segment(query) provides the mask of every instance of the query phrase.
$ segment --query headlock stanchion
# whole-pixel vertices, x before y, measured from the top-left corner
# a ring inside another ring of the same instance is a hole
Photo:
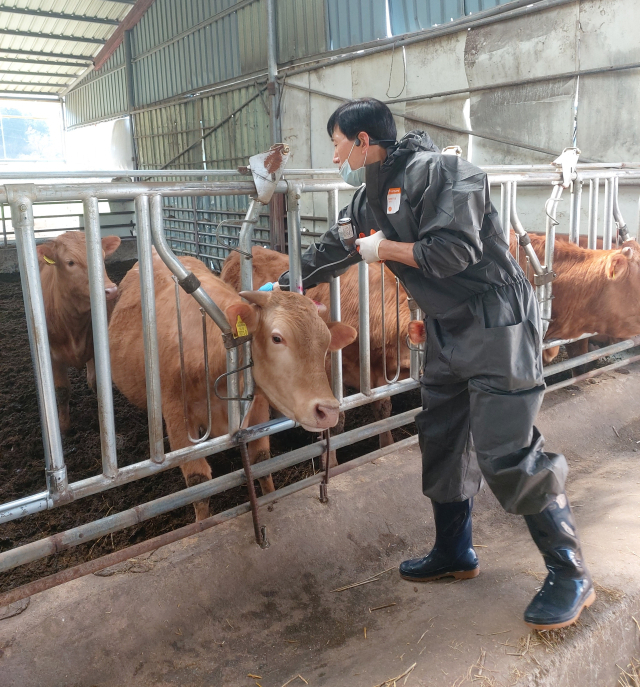
[[[338,217],[338,190],[351,190],[333,171],[291,170],[281,179],[289,150],[282,144],[250,159],[249,166],[239,172],[202,170],[199,175],[209,177],[234,176],[234,181],[205,181],[14,185],[0,186],[0,200],[11,207],[41,419],[45,461],[46,491],[0,505],[0,524],[119,486],[234,447],[240,447],[244,468],[72,529],[1,553],[0,572],[43,558],[246,483],[250,500],[241,506],[98,561],[92,561],[0,596],[1,605],[204,529],[246,512],[252,513],[257,543],[267,547],[266,531],[260,522],[258,507],[313,484],[321,484],[321,500],[327,500],[328,479],[415,441],[415,437],[334,468],[329,468],[329,452],[411,423],[419,408],[331,437],[327,431],[323,440],[250,466],[247,443],[295,427],[294,421],[283,417],[255,426],[244,426],[253,393],[250,337],[235,338],[223,312],[175,255],[165,234],[163,197],[183,197],[249,195],[252,199],[238,235],[242,290],[253,289],[251,249],[258,218],[274,193],[287,194],[291,285],[301,292],[301,199],[305,193],[327,193],[329,225]],[[63,453],[34,232],[33,203],[54,201],[83,201],[96,362],[102,460],[101,474],[69,484]],[[612,243],[615,224],[618,244],[630,235],[619,208],[618,193],[620,184],[640,184],[640,166],[621,164],[577,165],[577,151],[569,150],[560,157],[557,165],[487,167],[490,184],[502,186],[500,209],[505,231],[512,227],[532,269],[545,320],[549,322],[553,292],[553,238],[557,227],[556,210],[563,188],[571,189],[569,240],[579,242],[582,189],[588,182],[588,244],[595,249],[598,237],[598,195],[601,180],[606,184],[602,236],[605,248]],[[225,345],[229,432],[219,437],[190,437],[192,445],[165,453],[164,446],[152,246],[170,270],[180,288],[196,300],[203,313],[203,342],[206,346],[206,317],[210,317],[220,330]],[[148,459],[129,466],[118,467],[110,376],[109,345],[101,259],[99,200],[126,200],[135,200],[150,449]],[[372,389],[369,304],[369,266],[358,264],[360,391],[344,398],[340,351],[331,354],[331,386],[343,412],[418,387],[424,348],[410,344],[410,367],[408,379],[389,378],[385,367],[386,384]],[[547,207],[547,250],[543,264],[537,257],[517,213],[518,186],[552,188]],[[252,481],[320,456],[325,457],[321,473],[257,499]],[[599,357],[640,345],[640,336],[546,368],[546,375],[566,370]],[[330,286],[331,320],[340,320],[340,277],[334,277]],[[163,170],[143,173],[148,177],[198,174]],[[399,291],[396,285],[396,349],[400,341]],[[422,315],[410,295],[407,301],[411,320],[421,319]],[[546,341],[545,348],[569,341]],[[386,331],[382,333],[386,366]]]

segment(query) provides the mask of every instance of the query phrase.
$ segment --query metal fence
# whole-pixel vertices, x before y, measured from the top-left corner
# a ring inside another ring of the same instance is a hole
[[[47,490],[0,506],[0,523],[56,507],[88,496],[295,426],[294,421],[282,417],[237,433],[246,409],[240,399],[228,401],[229,433],[168,453],[164,451],[151,247],[155,247],[168,268],[183,282],[189,275],[167,243],[167,222],[165,198],[253,197],[236,239],[242,253],[241,270],[243,288],[251,287],[252,271],[250,253],[255,223],[265,206],[256,176],[253,181],[161,182],[7,185],[0,192],[0,201],[11,205],[41,417]],[[55,201],[83,203],[94,337],[102,459],[102,473],[76,483],[68,482],[61,440],[35,241],[34,203]],[[143,319],[150,453],[148,460],[120,468],[116,448],[107,321],[102,266],[99,200],[119,201],[135,198]],[[571,190],[571,240],[579,241],[581,189],[588,182],[592,191],[590,198],[589,242],[598,234],[595,209],[597,185],[606,183],[603,237],[605,247],[611,245],[615,223],[621,236],[627,228],[617,208],[617,190],[620,183],[640,184],[640,167],[593,166],[573,167],[568,179],[549,166],[491,168],[489,179],[494,188],[501,187],[502,216],[507,237],[510,225],[521,234],[517,211],[517,188],[524,186],[543,186],[553,191],[546,208],[548,245],[553,246],[555,206],[564,183]],[[326,453],[329,449],[328,434],[324,440],[172,494],[0,554],[0,573],[208,497]],[[418,387],[422,352],[417,347],[411,350],[410,378],[371,388],[368,265],[359,262],[359,302],[360,392],[343,397],[340,351],[332,354],[332,390],[344,411]],[[301,198],[304,193],[327,194],[329,208],[327,222],[333,224],[338,216],[338,190],[349,190],[344,182],[307,170],[298,170],[274,184],[271,192],[287,194],[291,284],[301,290]],[[0,607],[38,591],[140,553],[214,525],[251,509],[249,503],[143,544],[57,574],[0,596]],[[419,408],[353,430],[331,439],[331,449],[337,449],[412,422]],[[257,506],[324,480],[380,456],[379,451],[262,497],[252,507],[257,519]],[[227,350],[228,396],[238,397],[241,355],[248,356],[247,344]],[[224,334],[229,332],[229,324],[202,287],[193,290],[193,296]],[[537,291],[544,310],[550,302],[552,282],[544,277],[552,271],[553,253],[547,252],[545,263],[536,267],[543,279]],[[340,320],[340,279],[331,282],[331,319]],[[546,376],[586,362],[587,355],[545,369]],[[632,339],[601,350],[596,357],[637,346],[640,340]],[[198,235],[201,221],[192,216],[180,221],[191,222],[193,234]],[[382,451],[394,450],[417,440],[413,438]],[[145,171],[146,176],[167,175],[167,171]],[[245,388],[251,385],[251,377],[245,370]],[[420,312],[413,308],[412,319],[420,318]]]

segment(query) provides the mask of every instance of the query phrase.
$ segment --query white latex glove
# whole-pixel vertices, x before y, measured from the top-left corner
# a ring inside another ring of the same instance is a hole
[[[380,260],[378,253],[380,243],[386,239],[382,231],[378,231],[371,235],[363,238],[356,239],[355,243],[363,260],[367,263],[375,262]]]

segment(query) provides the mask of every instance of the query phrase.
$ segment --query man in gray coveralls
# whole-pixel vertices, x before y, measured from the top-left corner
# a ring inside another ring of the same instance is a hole
[[[330,117],[327,128],[335,149],[334,158],[344,179],[358,189],[340,217],[349,217],[357,235],[358,253],[344,244],[335,225],[303,255],[303,283],[306,288],[340,274],[359,259],[369,262],[384,260],[425,313],[426,355],[421,386],[423,410],[416,418],[423,463],[423,493],[432,500],[436,530],[435,546],[425,557],[402,562],[400,576],[411,581],[429,581],[448,576],[460,579],[476,577],[480,570],[472,542],[471,509],[483,477],[507,513],[523,515],[548,569],[547,579],[525,611],[525,622],[536,629],[553,629],[572,624],[595,599],[593,584],[582,558],[575,522],[564,489],[568,467],[564,456],[544,451],[544,440],[534,423],[544,392],[540,343],[540,319],[537,301],[527,278],[511,255],[490,197],[486,173],[459,157],[441,154],[426,133],[413,130],[396,143],[396,126],[388,107],[375,99],[367,98],[342,104]],[[281,287],[289,284],[287,272],[279,280]]]

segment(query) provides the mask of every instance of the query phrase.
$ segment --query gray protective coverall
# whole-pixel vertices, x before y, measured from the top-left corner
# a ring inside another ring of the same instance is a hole
[[[387,150],[387,160],[366,166],[366,185],[358,190],[340,217],[350,217],[357,233],[369,234],[371,229],[381,230],[390,241],[414,243],[413,255],[419,269],[395,262],[386,263],[424,312],[427,337],[424,373],[421,382],[423,409],[416,418],[423,461],[423,493],[438,503],[462,501],[474,496],[481,487],[482,475],[507,512],[525,515],[540,512],[564,491],[567,466],[564,456],[543,451],[544,439],[533,424],[542,400],[544,386],[540,346],[540,323],[538,305],[532,288],[509,251],[490,197],[486,173],[459,157],[439,154],[427,133],[415,131]],[[335,226],[303,254],[302,269],[305,289],[340,274],[361,257],[347,252]],[[399,209],[389,213],[388,189],[401,189]],[[283,285],[289,281],[286,273],[280,280]]]

